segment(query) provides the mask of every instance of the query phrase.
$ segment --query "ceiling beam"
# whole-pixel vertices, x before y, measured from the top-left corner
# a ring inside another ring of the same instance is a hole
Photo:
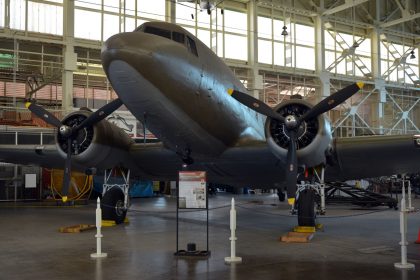
[[[386,22],[385,22],[381,24],[380,25],[381,28],[385,28],[398,24],[408,21],[410,21],[414,20],[418,18],[420,18],[420,13],[415,13],[415,14],[405,17],[404,17],[394,20]]]
[[[322,13],[322,15],[330,15],[347,9],[361,4],[366,2],[369,0],[345,0],[345,3],[341,5],[327,10]]]

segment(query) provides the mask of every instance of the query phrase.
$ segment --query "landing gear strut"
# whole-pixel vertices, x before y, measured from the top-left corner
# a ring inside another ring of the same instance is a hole
[[[129,184],[130,170],[125,171],[121,169],[118,169],[123,177],[124,183],[122,184],[109,184],[110,177],[114,169],[112,169],[107,172],[105,170],[103,189],[101,204],[102,212],[102,220],[109,220],[113,221],[117,224],[124,222],[129,205],[129,197],[128,193],[129,189]]]

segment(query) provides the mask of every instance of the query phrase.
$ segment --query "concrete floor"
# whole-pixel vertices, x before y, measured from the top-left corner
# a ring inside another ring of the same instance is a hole
[[[224,264],[224,257],[229,256],[229,205],[232,194],[218,194],[210,198],[210,243],[211,257],[207,259],[181,258],[174,257],[176,238],[175,199],[163,197],[133,200],[132,210],[128,213],[130,224],[103,229],[103,251],[108,253],[109,257],[98,261],[90,258],[90,253],[95,251],[94,231],[77,234],[63,234],[58,232],[58,227],[87,223],[94,223],[95,205],[66,208],[21,206],[17,207],[0,204],[0,279],[219,279],[375,279],[420,279],[420,245],[414,244],[420,225],[420,212],[410,213],[408,225],[408,259],[418,267],[416,271],[402,271],[394,269],[394,262],[400,261],[399,212],[382,207],[371,209],[354,209],[350,206],[330,206],[326,216],[319,220],[325,227],[323,232],[318,232],[310,243],[304,244],[281,243],[277,239],[296,225],[296,217],[289,216],[286,203],[279,203],[275,195],[235,195],[238,204],[237,255],[243,258],[243,264],[229,265]],[[186,249],[186,243],[195,242],[200,250],[205,250],[205,212],[181,212],[180,217],[180,249]],[[418,208],[420,204],[420,199],[416,199],[413,204]]]

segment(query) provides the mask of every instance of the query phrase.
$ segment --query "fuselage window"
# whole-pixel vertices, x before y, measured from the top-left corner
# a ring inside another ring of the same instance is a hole
[[[166,30],[150,26],[146,26],[144,30],[145,33],[148,33],[156,35],[170,39],[171,39],[171,31]]]
[[[184,44],[185,42],[185,38],[184,34],[177,32],[173,31],[175,32],[172,32],[172,40],[173,40],[179,43]]]
[[[196,56],[198,56],[198,54],[195,42],[193,39],[187,36],[188,41],[187,42],[189,51],[193,53]]]

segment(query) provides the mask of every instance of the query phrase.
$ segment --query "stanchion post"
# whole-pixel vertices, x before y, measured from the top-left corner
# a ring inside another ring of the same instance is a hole
[[[407,247],[408,243],[406,238],[407,226],[407,218],[406,203],[404,199],[404,197],[401,201],[400,218],[400,222],[401,242],[400,241],[401,249],[401,263],[394,263],[394,267],[396,268],[403,269],[414,269],[416,265],[409,263],[407,263]]]
[[[97,200],[96,217],[96,222],[97,234],[95,235],[96,239],[96,245],[97,249],[96,253],[92,253],[90,256],[92,257],[90,258],[103,258],[107,257],[107,253],[103,253],[102,251],[101,244],[101,240],[103,236],[101,233],[102,221],[102,211],[100,205],[100,199],[99,196]]]
[[[410,180],[407,180],[408,184],[408,188],[407,186],[408,192],[407,190],[408,198],[408,209],[409,211],[413,211],[414,209],[414,207],[412,207],[411,189],[411,184]]]
[[[235,201],[233,197],[231,201],[230,219],[230,223],[231,237],[229,238],[231,245],[231,253],[230,257],[225,257],[225,262],[229,264],[232,263],[238,263],[242,262],[242,258],[236,256],[236,244],[235,244],[237,239],[236,236],[236,218]]]

